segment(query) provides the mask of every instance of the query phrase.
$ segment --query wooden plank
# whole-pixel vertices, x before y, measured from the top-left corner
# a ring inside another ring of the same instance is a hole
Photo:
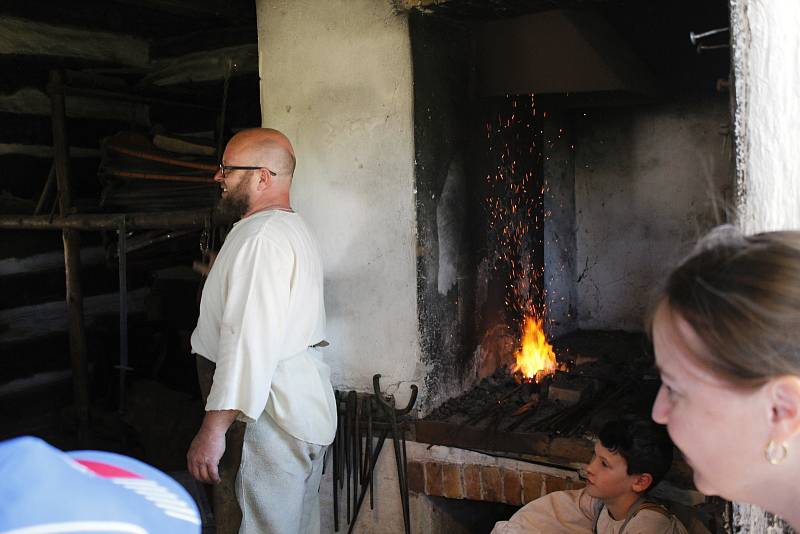
[[[43,56],[74,58],[132,66],[146,66],[149,61],[149,53],[148,44],[145,40],[106,32],[80,30],[12,17],[2,17],[0,21],[0,34],[3,38],[0,42],[0,55]]]
[[[149,126],[149,111],[146,103],[102,100],[98,98],[76,97],[67,97],[66,102],[67,118],[100,119],[118,121],[124,123],[132,123]],[[38,88],[32,87],[25,87],[17,90],[12,93],[0,95],[0,112],[28,115],[48,116],[51,112],[50,100],[46,94]]]
[[[593,452],[593,442],[580,438],[553,438],[547,433],[538,432],[530,433],[491,431],[446,422],[421,420],[414,422],[415,430],[415,440],[418,442],[484,451],[526,454],[548,459],[554,462],[559,461],[565,464],[585,463],[590,460]]]
[[[182,84],[220,80],[224,80],[227,73],[228,61],[233,65],[231,76],[238,76],[258,72],[258,46],[256,42],[221,49],[192,53],[178,57],[154,62],[154,71],[143,79],[141,83],[159,86],[168,86]]]
[[[58,230],[63,229],[90,230],[114,230],[118,228],[120,219],[124,216],[126,220],[126,226],[130,229],[172,229],[195,228],[203,227],[208,218],[212,216],[211,210],[194,210],[163,212],[115,214],[73,214],[51,218],[46,216],[0,215],[0,229]]]
[[[25,273],[8,276],[0,276],[0,290],[4,296],[0,304],[0,310],[10,310],[60,301],[65,303],[64,264],[63,254],[59,254],[61,261],[57,269],[41,272]],[[119,286],[118,273],[106,266],[104,257],[102,263],[88,264],[86,260],[87,253],[85,248],[81,252],[82,268],[82,288],[84,300],[92,297],[117,291]],[[128,269],[126,276],[129,287],[147,287],[150,280],[146,268],[150,266],[145,262],[143,266],[135,263]],[[183,258],[177,258],[171,263],[177,263]],[[186,265],[191,265],[191,259],[187,259]],[[14,328],[13,322],[9,327]]]
[[[63,301],[57,301],[9,309],[0,311],[0,324],[8,328],[3,328],[0,332],[0,345],[30,341],[63,332],[68,330],[67,307]],[[91,328],[105,319],[105,325],[110,324],[109,320],[119,313],[119,296],[116,292],[92,296],[85,298],[87,326]],[[150,292],[149,288],[140,288],[128,291],[128,315],[146,313],[146,300]],[[13,353],[3,352],[9,357]]]
[[[400,11],[404,12],[413,9],[418,8],[424,8],[436,5],[446,4],[450,0],[394,0],[395,8]]]

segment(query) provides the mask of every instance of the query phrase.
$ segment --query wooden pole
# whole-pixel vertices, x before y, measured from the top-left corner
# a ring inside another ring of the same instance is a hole
[[[124,413],[125,409],[126,377],[126,372],[130,370],[128,363],[128,323],[127,272],[127,231],[125,217],[123,216],[120,221],[118,232],[118,255],[119,277],[119,324],[120,328],[119,341],[119,413]]]
[[[121,219],[125,218],[126,228],[130,230],[143,229],[179,229],[202,228],[208,224],[208,220],[211,213],[209,209],[164,212],[152,212],[117,214],[72,214],[60,217],[17,215],[0,215],[0,229],[55,230],[69,229],[93,231],[106,230],[116,231],[119,227]]]
[[[82,290],[80,278],[80,234],[78,230],[65,228],[62,232],[65,259],[66,281],[66,298],[68,307],[69,327],[70,355],[73,378],[74,401],[78,427],[78,440],[82,445],[88,443],[89,431],[89,401],[87,351],[84,324]],[[48,89],[51,101],[54,154],[54,163],[59,194],[59,209],[62,217],[71,212],[71,198],[68,145],[66,131],[66,123],[65,100],[62,73],[54,70],[50,74]]]

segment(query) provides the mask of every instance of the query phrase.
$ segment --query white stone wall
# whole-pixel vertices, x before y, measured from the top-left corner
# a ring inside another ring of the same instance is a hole
[[[715,203],[722,208],[727,201],[726,186],[732,182],[729,146],[719,130],[730,121],[725,97],[650,107],[597,110],[577,119],[575,139],[575,181],[577,310],[579,327],[583,329],[611,329],[640,330],[654,287],[674,263],[707,228],[718,222],[715,216]]]
[[[800,16],[800,3],[795,0],[731,0],[731,24],[736,97],[735,118],[737,133],[737,197],[739,224],[747,233],[772,230],[800,228],[800,109]],[[792,532],[791,528],[780,520],[753,506],[734,504],[732,522],[735,529],[744,532]]]
[[[749,232],[800,227],[800,90],[800,3],[795,0],[732,0],[731,4],[735,69],[736,73],[736,120],[738,128],[739,173],[738,196],[741,227]]]
[[[293,142],[299,160],[292,192],[294,207],[309,221],[321,243],[326,273],[326,302],[330,348],[325,351],[336,387],[369,390],[373,373],[382,373],[390,390],[417,377],[419,356],[416,297],[416,216],[414,204],[412,74],[407,16],[395,14],[389,1],[361,0],[257,0],[263,125],[283,130]],[[407,394],[408,386],[403,384],[399,395]]]

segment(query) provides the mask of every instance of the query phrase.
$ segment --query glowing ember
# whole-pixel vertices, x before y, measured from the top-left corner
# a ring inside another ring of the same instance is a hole
[[[542,327],[542,320],[534,317],[526,317],[521,344],[521,348],[515,353],[516,363],[513,367],[512,372],[521,372],[524,377],[537,383],[546,376],[555,372],[558,368],[555,354],[551,345],[547,340]]]

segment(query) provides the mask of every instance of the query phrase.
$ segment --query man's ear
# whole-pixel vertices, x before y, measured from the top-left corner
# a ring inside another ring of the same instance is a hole
[[[273,178],[269,172],[266,168],[261,168],[259,172],[257,187],[257,191],[263,191],[269,187]]]
[[[653,476],[649,473],[644,473],[640,474],[636,474],[632,475],[633,479],[631,487],[632,490],[637,493],[642,493],[649,489],[653,482]]]
[[[800,432],[800,377],[788,375],[773,379],[765,385],[769,404],[771,431],[770,437],[777,442],[783,442],[787,441]]]

